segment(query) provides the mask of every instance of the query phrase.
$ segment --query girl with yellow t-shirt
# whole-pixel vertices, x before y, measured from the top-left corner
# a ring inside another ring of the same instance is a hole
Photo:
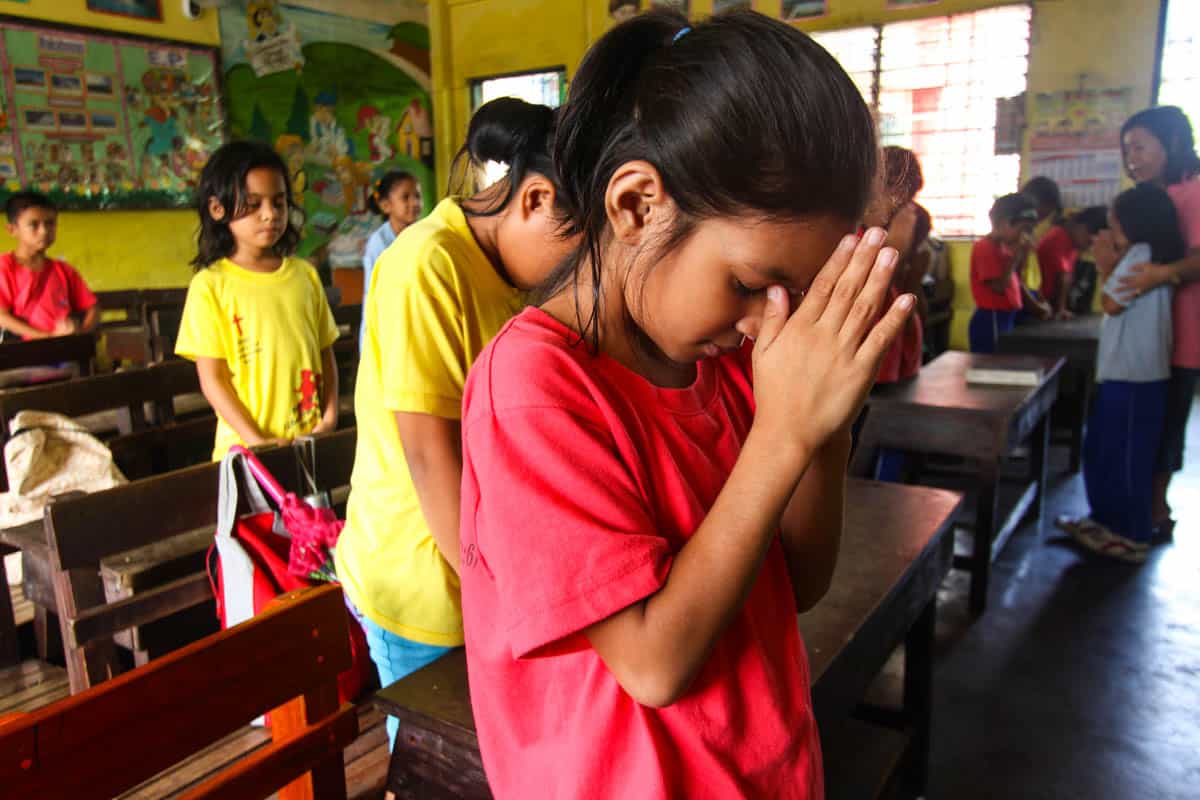
[[[466,375],[477,354],[524,304],[524,293],[539,284],[573,247],[561,234],[565,223],[549,153],[556,115],[550,108],[506,97],[482,106],[472,119],[466,143],[455,162],[467,161],[476,175],[491,160],[508,166],[508,176],[469,198],[450,197],[439,204],[429,216],[403,230],[376,262],[364,310],[365,328],[355,393],[358,438],[346,523],[335,552],[337,575],[364,623],[371,655],[385,686],[463,643],[458,574],[461,461],[460,412]],[[389,734],[394,741],[396,720],[388,719]]]
[[[291,219],[293,201],[286,165],[268,145],[240,140],[220,147],[207,162],[200,177],[198,253],[192,264],[198,269],[188,288],[175,353],[196,362],[203,394],[219,416],[213,458],[217,461],[234,444],[254,445],[285,442],[301,435],[332,430],[337,426],[337,375],[332,346],[339,333],[318,275],[310,263],[292,256],[301,235]]]

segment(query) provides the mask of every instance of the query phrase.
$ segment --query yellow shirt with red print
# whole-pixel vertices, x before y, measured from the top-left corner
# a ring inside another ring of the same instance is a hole
[[[277,270],[267,273],[248,270],[225,258],[196,273],[189,287],[175,350],[177,355],[193,360],[202,357],[224,359],[229,366],[236,395],[268,437],[292,438],[308,433],[321,421],[323,405],[322,350],[332,345],[339,333],[317,273],[307,261],[288,256]],[[219,460],[230,446],[244,442],[224,420],[219,419],[212,458]]]

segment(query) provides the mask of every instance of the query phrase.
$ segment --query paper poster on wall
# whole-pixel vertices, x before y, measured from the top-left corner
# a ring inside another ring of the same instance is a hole
[[[216,81],[218,66],[215,50],[195,46],[128,39],[99,32],[71,31],[7,22],[0,37],[0,74],[3,80],[3,123],[0,127],[0,201],[23,187],[45,192],[62,208],[165,208],[190,206],[200,170],[211,152],[224,141],[224,117]]]
[[[1132,89],[1126,87],[1113,89],[1075,90],[1036,94],[1029,119],[1030,142],[1030,175],[1046,175],[1059,183],[1065,204],[1071,207],[1107,204],[1120,189],[1123,167],[1119,130],[1132,108]]]
[[[219,15],[231,134],[270,143],[287,163],[296,200],[307,216],[299,253],[332,267],[360,267],[365,241],[381,221],[367,210],[373,184],[389,170],[403,169],[419,180],[428,210],[435,198],[427,7],[417,0],[397,0],[370,20],[330,14],[272,0],[253,0],[245,5],[222,8]]]

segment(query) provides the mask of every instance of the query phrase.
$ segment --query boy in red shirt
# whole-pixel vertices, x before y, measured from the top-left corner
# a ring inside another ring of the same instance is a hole
[[[972,249],[970,269],[971,289],[977,308],[970,321],[968,332],[971,352],[994,353],[998,336],[1013,327],[1024,300],[1039,308],[1044,305],[1021,283],[1018,273],[1033,246],[1032,230],[1037,220],[1034,204],[1027,196],[1014,193],[997,198],[990,212],[992,230],[987,236],[977,241]]]
[[[28,340],[91,331],[98,321],[97,299],[77,271],[65,262],[48,257],[46,252],[56,240],[57,211],[48,198],[35,192],[21,192],[12,196],[6,204],[9,234],[17,241],[14,251],[0,255],[0,329]]]

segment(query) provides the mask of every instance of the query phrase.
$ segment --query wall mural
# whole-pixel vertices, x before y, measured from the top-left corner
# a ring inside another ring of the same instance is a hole
[[[217,82],[218,66],[215,49],[174,43],[128,39],[105,33],[49,28],[6,21],[0,39],[0,203],[23,186],[47,193],[60,207],[72,209],[189,207],[199,172],[211,152],[224,141],[224,119]]]
[[[220,17],[226,92],[231,133],[236,138],[251,138],[271,143],[287,163],[297,201],[307,216],[300,253],[330,267],[359,267],[366,240],[380,221],[366,209],[373,183],[391,168],[407,170],[419,179],[428,210],[435,196],[427,8],[417,0],[388,4],[396,18],[387,22],[349,18],[267,0],[251,0],[244,6],[221,9]]]

